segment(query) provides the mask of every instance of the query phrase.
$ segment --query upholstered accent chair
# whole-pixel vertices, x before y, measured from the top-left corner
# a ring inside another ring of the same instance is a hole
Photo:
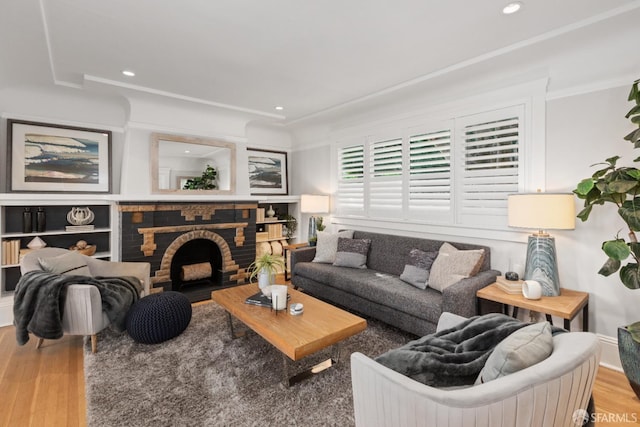
[[[109,326],[110,322],[103,310],[101,297],[97,288],[93,285],[79,284],[71,284],[68,288],[62,316],[62,323],[64,334],[91,336],[92,352],[97,352],[97,333]],[[144,289],[141,296],[148,295],[150,282],[150,264],[143,262],[115,262],[97,259],[89,256],[81,255],[86,263],[92,277],[103,277],[134,276],[142,281]],[[35,270],[43,270],[39,259],[45,259],[48,263],[53,258],[69,253],[67,249],[57,248],[44,248],[27,253],[20,264],[22,274]],[[43,339],[38,337],[36,347],[38,348],[42,345]]]
[[[584,332],[557,333],[553,338],[553,353],[541,362],[517,372],[472,387],[453,389],[439,389],[425,385],[386,367],[360,353],[352,353],[351,358],[352,382],[356,425],[361,427],[392,426],[466,427],[481,426],[504,427],[508,426],[551,427],[574,427],[581,424],[592,392],[600,357],[600,344],[595,334]],[[447,318],[448,325],[442,326],[442,317],[437,330],[451,327],[451,317]],[[451,313],[443,313],[443,318]]]

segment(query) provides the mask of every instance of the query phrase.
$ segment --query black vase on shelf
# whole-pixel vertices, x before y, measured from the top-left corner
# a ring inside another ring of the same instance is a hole
[[[32,215],[31,208],[27,207],[24,208],[24,209],[22,221],[22,232],[25,233],[31,233],[32,231],[32,221],[33,217]]]
[[[44,232],[46,228],[46,213],[44,209],[45,208],[40,207],[37,209],[36,216],[36,231],[39,232]]]

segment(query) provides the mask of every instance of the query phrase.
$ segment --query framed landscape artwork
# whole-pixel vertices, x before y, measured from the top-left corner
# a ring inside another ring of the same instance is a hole
[[[111,193],[111,131],[15,120],[7,120],[8,176],[11,191],[38,192],[78,192]]]
[[[251,195],[288,195],[287,178],[287,153],[283,152],[253,149],[247,149],[248,157],[249,182]]]

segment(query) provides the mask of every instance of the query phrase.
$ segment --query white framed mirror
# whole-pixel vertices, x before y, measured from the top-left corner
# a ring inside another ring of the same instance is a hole
[[[151,138],[151,178],[153,194],[235,194],[236,164],[236,149],[235,144],[212,139],[191,137],[157,133],[152,133]],[[210,177],[215,174],[215,178],[206,180],[207,185],[203,185],[203,178]]]

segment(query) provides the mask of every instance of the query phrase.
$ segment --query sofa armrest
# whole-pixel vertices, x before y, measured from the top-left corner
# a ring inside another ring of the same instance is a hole
[[[471,317],[477,314],[476,293],[479,290],[495,282],[497,276],[501,274],[496,270],[485,270],[470,278],[463,279],[447,288],[443,291],[442,306],[442,312],[447,311],[465,317]]]
[[[102,309],[102,301],[100,293],[96,286],[83,284],[70,284],[67,289],[63,316],[62,321],[64,333],[75,335],[92,335],[98,333],[108,325],[109,321]]]
[[[299,248],[291,251],[291,255],[290,262],[292,275],[296,274],[295,273],[295,267],[296,263],[301,262],[311,262],[315,257],[316,247],[305,247]]]

